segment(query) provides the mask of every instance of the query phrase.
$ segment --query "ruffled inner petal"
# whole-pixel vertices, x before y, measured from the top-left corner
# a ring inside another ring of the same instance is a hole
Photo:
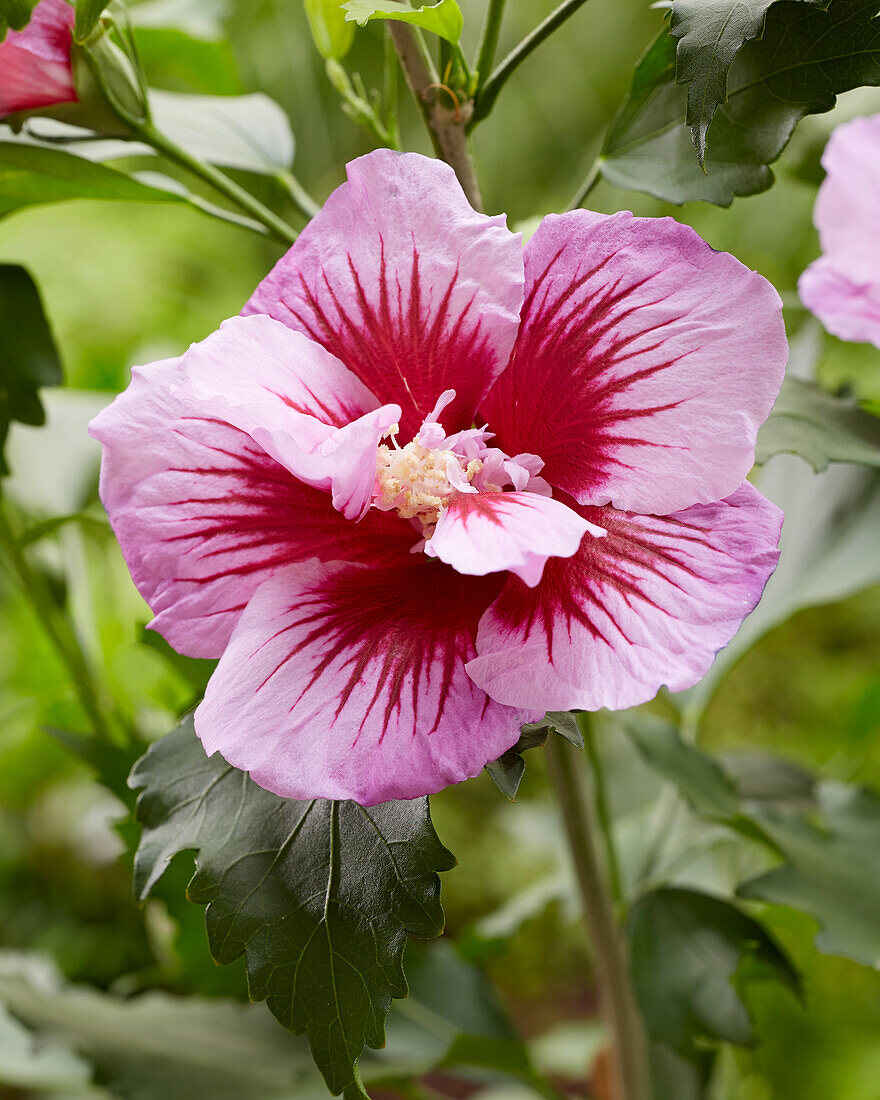
[[[179,652],[198,657],[219,657],[242,611],[259,584],[285,565],[307,558],[375,563],[406,559],[418,535],[395,517],[371,510],[361,523],[351,523],[332,507],[329,495],[298,480],[244,431],[210,414],[186,390],[186,373],[178,359],[134,369],[131,386],[92,422],[91,433],[103,443],[101,496],[135,583],[156,616],[153,624]]]
[[[604,536],[605,532],[560,501],[538,494],[521,492],[459,493],[440,516],[434,534],[425,545],[425,552],[452,566],[458,572],[473,575],[484,575],[495,572],[511,571],[532,587],[539,582],[546,562],[550,557],[571,557],[577,550],[582,539],[589,530],[592,536]]]
[[[607,538],[583,540],[578,554],[568,559],[550,558],[538,587],[531,589],[513,578],[480,623],[476,658],[468,662],[468,673],[493,699],[511,705],[536,704],[545,710],[623,708],[647,702],[664,685],[674,692],[690,687],[707,671],[717,651],[730,641],[745,616],[754,608],[777,561],[782,513],[747,482],[725,501],[661,517],[618,512],[610,508],[579,508],[580,513],[608,530]]]

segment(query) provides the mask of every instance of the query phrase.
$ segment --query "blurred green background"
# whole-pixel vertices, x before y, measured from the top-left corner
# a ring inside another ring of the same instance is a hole
[[[198,907],[167,906],[162,897],[182,893],[186,867],[141,911],[131,898],[130,873],[111,823],[122,815],[118,804],[46,731],[46,727],[86,728],[67,679],[26,605],[2,576],[0,587],[0,948],[35,949],[54,956],[67,978],[125,992],[154,984],[171,991],[244,994],[240,965],[219,972],[209,960]],[[49,427],[13,430],[11,493],[35,517],[95,506],[96,453],[82,432],[88,416],[128,383],[130,365],[178,353],[236,312],[279,253],[274,245],[180,207],[116,206],[79,202],[26,210],[0,221],[0,261],[23,263],[36,277],[65,362],[68,391],[48,394]],[[526,1037],[563,1037],[562,1021],[590,1022],[595,1011],[588,948],[558,874],[564,858],[545,792],[540,753],[532,753],[518,804],[509,805],[485,776],[431,800],[439,833],[460,861],[442,882],[450,932],[471,957],[484,962]],[[880,783],[880,587],[799,612],[758,641],[721,683],[703,720],[702,741],[709,748],[769,747],[830,777]],[[660,15],[643,0],[594,0],[523,66],[474,140],[486,208],[507,213],[514,224],[565,206],[592,162],[604,130],[627,87],[632,66],[659,26]],[[876,1100],[880,1095],[880,975],[844,960],[814,954],[810,922],[779,910],[769,922],[805,971],[805,1003],[775,988],[756,986],[750,995],[762,1039],[759,1048],[726,1056],[719,1100]],[[697,204],[678,209],[600,183],[589,203],[598,210],[674,216],[770,279],[782,294],[804,366],[831,387],[880,401],[880,351],[842,344],[816,330],[796,302],[796,278],[819,251],[810,216],[821,174],[818,157],[833,125],[854,114],[880,111],[880,91],[849,93],[832,114],[808,118],[777,165],[774,188],[725,210]],[[208,38],[190,55],[173,36],[146,52],[147,72],[154,87],[226,94],[263,90],[288,111],[297,140],[296,175],[320,201],[342,180],[345,162],[371,149],[370,138],[342,113],[311,42],[300,0],[232,0],[228,5],[196,4],[212,21],[219,6],[228,12],[226,41]],[[169,730],[193,696],[192,672],[141,638],[149,613],[134,591],[112,537],[98,525],[65,529],[39,548],[44,566],[68,592],[79,629],[110,692],[151,737]],[[610,726],[599,728],[623,831],[638,781]],[[551,0],[509,0],[500,49],[510,48],[552,7]],[[346,65],[375,85],[381,62],[381,32],[362,30]],[[428,153],[416,116],[402,96],[405,145]],[[465,0],[466,42],[474,47],[485,4]],[[285,200],[269,181],[250,178],[247,184],[280,210]]]

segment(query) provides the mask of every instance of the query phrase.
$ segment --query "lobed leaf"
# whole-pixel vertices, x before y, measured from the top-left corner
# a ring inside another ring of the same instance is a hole
[[[32,425],[43,425],[46,416],[38,393],[41,387],[61,385],[62,379],[61,361],[40,298],[38,288],[26,270],[18,265],[0,264],[0,332],[4,333],[0,352],[0,475],[9,473],[2,451],[10,423],[14,421]]]
[[[880,419],[866,412],[855,401],[832,396],[816,384],[796,378],[787,378],[774,408],[759,432],[756,450],[756,460],[760,465],[778,453],[794,453],[805,459],[817,473],[825,471],[832,462],[854,463],[880,468]]]
[[[686,122],[691,129],[692,137],[701,167],[705,159],[707,133],[718,106],[727,100],[727,76],[734,59],[745,42],[759,36],[762,30],[766,13],[773,0],[673,0],[669,33],[678,40],[676,81],[688,84]]]
[[[370,21],[378,19],[403,21],[442,38],[453,44],[457,44],[461,36],[463,28],[463,18],[461,10],[456,0],[442,0],[432,5],[414,9],[403,6],[395,0],[349,0],[344,5],[347,20],[356,22],[359,26],[364,26]]]
[[[455,861],[433,832],[427,799],[387,803],[367,809],[350,802],[296,801],[273,796],[217,756],[207,759],[189,720],[153,746],[132,771],[131,786],[142,789],[137,808],[144,831],[134,864],[137,896],[145,898],[177,851],[196,850],[196,870],[187,892],[192,901],[207,905],[206,920],[210,948],[217,963],[227,963],[245,954],[251,998],[265,1001],[279,1020],[294,1033],[307,1032],[314,1057],[333,1093],[357,1087],[356,1063],[365,1045],[379,1049],[385,1043],[385,1020],[392,998],[408,995],[402,963],[407,931],[426,938],[439,935],[444,925],[436,871],[449,869]]]
[[[797,0],[776,0],[767,11],[763,37],[749,42],[739,51],[727,77],[727,102],[718,107],[708,133],[704,172],[694,156],[688,126],[688,89],[676,83],[676,41],[663,29],[639,62],[630,89],[604,144],[600,165],[604,178],[617,186],[643,191],[676,204],[699,199],[727,207],[737,197],[765,191],[774,180],[770,166],[779,156],[803,116],[832,109],[838,94],[856,87],[880,85],[880,22],[874,18],[880,7],[878,0],[830,0],[825,7]]]

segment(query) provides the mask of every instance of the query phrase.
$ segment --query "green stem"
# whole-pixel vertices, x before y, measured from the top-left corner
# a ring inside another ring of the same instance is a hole
[[[625,940],[616,922],[613,903],[595,838],[594,811],[587,796],[587,782],[578,752],[560,737],[552,737],[547,744],[548,769],[560,809],[583,904],[584,914],[593,951],[593,959],[601,1009],[613,1036],[615,1057],[614,1068],[618,1079],[616,1095],[621,1100],[651,1100],[647,1065],[647,1051],[643,1025],[632,990]]]
[[[597,747],[593,720],[591,714],[584,712],[578,716],[578,724],[583,735],[585,748],[593,776],[594,795],[597,818],[603,835],[609,882],[613,900],[617,905],[622,899],[621,878],[614,840],[603,765]]]
[[[476,63],[477,72],[481,82],[490,71],[494,61],[506,0],[490,0],[489,6],[482,32]]]
[[[603,160],[602,156],[598,156],[593,163],[583,183],[574,196],[568,206],[569,211],[578,209],[582,207],[587,198],[601,179],[601,171]]]
[[[290,171],[280,171],[276,177],[294,204],[305,217],[310,219],[320,211],[320,206],[304,188],[297,178]]]
[[[276,239],[288,245],[296,240],[297,234],[289,225],[233,180],[214,166],[195,157],[177,145],[163,134],[150,122],[140,122],[129,120],[132,129],[139,138],[170,160],[204,181],[258,222],[265,226]]]
[[[327,59],[325,66],[327,76],[342,100],[345,112],[355,121],[364,126],[381,146],[400,150],[399,138],[394,131],[388,129],[377,115],[371,103],[356,91],[344,67],[335,59]]]
[[[419,108],[437,154],[453,168],[470,203],[478,211],[482,210],[482,202],[474,163],[468,147],[466,132],[467,117],[463,109],[453,109],[442,104],[433,92],[437,89],[438,78],[421,36],[404,22],[389,22],[388,29],[394,43],[408,85]]]
[[[512,51],[491,74],[483,84],[476,99],[474,112],[469,128],[473,127],[489,115],[502,88],[513,73],[532,52],[582,6],[587,0],[564,0],[561,4]]]
[[[96,736],[105,743],[120,745],[121,734],[113,728],[104,715],[92,671],[68,614],[55,600],[43,575],[31,566],[10,526],[0,501],[0,546],[5,564],[33,609],[40,624],[69,673],[81,705],[89,720]]]
[[[392,147],[399,149],[401,145],[398,117],[398,75],[399,71],[398,60],[393,40],[386,25],[384,29],[383,46],[383,81],[382,100],[384,108],[384,127],[391,140]]]

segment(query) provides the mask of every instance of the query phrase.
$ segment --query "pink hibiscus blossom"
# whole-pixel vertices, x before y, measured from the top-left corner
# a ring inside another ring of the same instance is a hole
[[[814,223],[818,229],[823,255],[806,269],[799,282],[799,294],[805,306],[818,317],[829,332],[845,340],[870,342],[880,348],[880,115],[855,119],[836,128],[825,149],[822,162],[827,174],[820,188],[814,211]]]
[[[41,0],[34,9],[30,21],[21,32],[10,31],[0,46],[0,118],[19,111],[32,110],[77,100],[72,78],[71,59],[72,30],[74,22],[74,9],[64,0]]]
[[[448,165],[384,149],[363,157],[236,317],[179,358],[134,369],[131,385],[91,426],[104,448],[100,491],[135,581],[156,615],[153,626],[184,654],[221,658],[195,719],[203,744],[280,796],[352,798],[363,804],[424,795],[471,776],[517,741],[521,725],[551,709],[625,707],[695,684],[756,603],[776,560],[782,514],[747,483],[756,435],[779,390],[787,351],[778,296],[766,281],[677,222],[584,212],[548,216],[524,250],[502,218],[473,212]]]

